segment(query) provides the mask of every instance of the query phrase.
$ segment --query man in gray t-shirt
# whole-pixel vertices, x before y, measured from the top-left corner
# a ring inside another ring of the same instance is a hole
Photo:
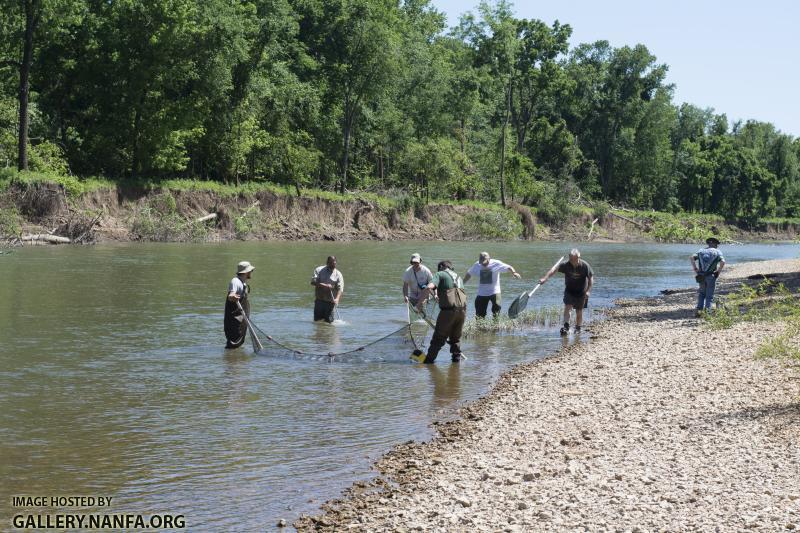
[[[426,266],[422,264],[420,254],[413,253],[410,260],[410,265],[405,271],[403,275],[403,295],[405,303],[410,303],[412,307],[416,307],[421,293],[430,282],[433,276],[430,270]]]
[[[569,321],[573,307],[576,313],[575,330],[576,334],[581,331],[583,315],[583,309],[587,307],[594,280],[594,275],[591,265],[580,258],[580,251],[574,247],[569,254],[569,259],[554,266],[539,282],[543,284],[556,272],[565,273],[565,289],[563,298],[564,308],[564,324],[560,331],[561,335],[567,335],[569,331]]]
[[[335,256],[329,256],[325,265],[316,268],[312,277],[311,283],[315,288],[314,321],[324,320],[330,323],[334,322],[334,314],[335,308],[339,303],[344,288],[343,277],[340,271],[336,269],[337,261]]]

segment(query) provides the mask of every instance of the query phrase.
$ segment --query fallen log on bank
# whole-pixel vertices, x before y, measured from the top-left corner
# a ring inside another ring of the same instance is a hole
[[[24,242],[44,242],[52,244],[69,244],[72,242],[70,238],[59,236],[47,234],[34,234],[30,235],[24,235],[20,237],[20,240]]]
[[[640,228],[644,229],[644,225],[641,223],[626,217],[613,212],[609,212],[609,214],[618,218],[625,221],[635,225]]]

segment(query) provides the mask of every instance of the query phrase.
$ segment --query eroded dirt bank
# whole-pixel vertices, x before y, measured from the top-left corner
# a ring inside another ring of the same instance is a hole
[[[494,240],[653,241],[661,238],[647,225],[624,216],[608,214],[597,216],[587,213],[559,222],[541,220],[527,207],[513,204],[507,209],[492,209],[463,205],[402,205],[363,199],[334,200],[263,191],[233,196],[201,191],[151,190],[123,187],[100,190],[69,198],[62,186],[41,183],[15,187],[0,196],[0,238],[22,242],[39,242],[21,237],[35,235],[47,237],[40,242],[69,242],[81,243],[115,241],[307,240]],[[733,225],[724,225],[724,233],[734,240],[789,240],[797,237],[799,227],[789,224],[778,226],[766,225],[753,231],[746,231]],[[715,232],[719,229],[710,224],[707,232]]]
[[[396,448],[375,465],[380,474],[373,484],[354,486],[342,500],[327,504],[323,515],[301,518],[294,524],[299,530],[424,531],[687,531],[789,530],[800,527],[800,368],[782,360],[754,360],[758,345],[784,328],[781,323],[739,325],[727,330],[710,331],[693,317],[694,291],[679,291],[666,297],[620,303],[606,322],[596,325],[579,340],[572,339],[555,357],[514,368],[485,397],[464,409],[460,420],[440,426],[438,436],[428,444],[410,443]],[[720,279],[723,292],[753,274],[782,273],[794,284],[800,279],[800,259],[739,265]]]

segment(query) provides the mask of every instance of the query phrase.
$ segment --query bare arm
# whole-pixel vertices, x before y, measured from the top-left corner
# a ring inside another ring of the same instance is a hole
[[[691,257],[690,255],[690,262],[695,273],[699,272],[696,264],[695,257],[693,254]]]
[[[559,266],[560,266],[560,263],[559,263],[549,270],[545,276],[539,280],[539,283],[543,284],[557,271]]]
[[[463,283],[467,284],[466,283],[471,279],[471,274],[468,272],[466,272],[463,278]]]
[[[509,265],[508,266],[508,272],[510,272],[515,278],[519,279],[521,278],[521,274],[514,269],[513,266]]]
[[[433,283],[429,283],[421,293],[417,304],[416,309],[422,313],[423,305],[426,300],[435,288],[435,286]]]

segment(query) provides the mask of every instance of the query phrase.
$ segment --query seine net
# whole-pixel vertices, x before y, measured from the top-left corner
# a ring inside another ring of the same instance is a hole
[[[431,332],[431,325],[435,323],[431,317],[436,311],[435,306],[428,305],[423,314],[409,313],[410,319],[409,323],[392,332],[352,349],[339,352],[315,352],[298,349],[278,340],[248,320],[250,336],[254,351],[262,355],[312,360],[353,362],[390,361],[397,361],[408,360],[412,352],[418,349],[424,352]]]

